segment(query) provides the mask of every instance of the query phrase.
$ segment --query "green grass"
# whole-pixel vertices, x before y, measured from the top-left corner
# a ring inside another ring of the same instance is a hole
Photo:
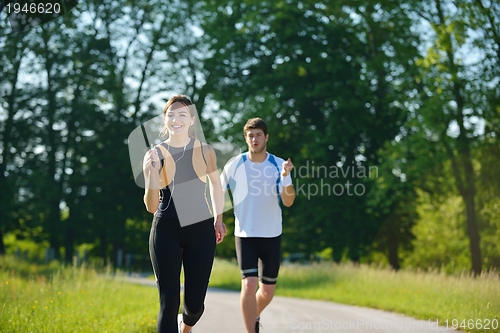
[[[500,279],[498,273],[493,272],[474,278],[467,274],[455,276],[432,272],[401,271],[397,272],[387,269],[370,267],[365,265],[323,263],[309,266],[281,266],[276,295],[323,300],[387,310],[408,315],[420,319],[438,320],[442,325],[446,319],[451,327],[453,319],[459,319],[459,325],[464,320],[473,319],[475,324],[478,319],[500,320]],[[240,275],[236,264],[217,260],[211,278],[210,286],[239,290],[240,286]],[[466,328],[471,332],[493,332],[497,330],[473,329]]]
[[[34,265],[7,257],[0,259],[0,331],[12,333],[43,332],[142,332],[156,332],[156,319],[158,308],[158,298],[156,288],[131,284],[123,281],[119,278],[114,278],[109,274],[98,274],[96,269],[63,267],[55,263],[48,265]]]

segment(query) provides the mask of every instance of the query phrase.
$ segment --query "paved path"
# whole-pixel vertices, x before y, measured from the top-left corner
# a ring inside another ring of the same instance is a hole
[[[393,333],[400,332],[411,333],[458,332],[455,330],[438,327],[435,321],[417,320],[406,316],[384,311],[322,301],[316,301],[276,296],[261,316],[262,327],[260,333],[311,333],[320,332]],[[198,323],[193,329],[194,333],[245,333],[239,305],[239,292],[210,288],[206,298],[206,311]],[[130,279],[134,282],[155,286],[155,281],[141,279]]]

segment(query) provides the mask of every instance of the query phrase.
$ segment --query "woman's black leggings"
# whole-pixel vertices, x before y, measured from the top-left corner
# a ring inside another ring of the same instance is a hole
[[[180,226],[178,219],[160,218],[154,217],[150,234],[149,243],[150,255],[157,282],[160,304],[160,308],[158,316],[157,329],[158,333],[177,333],[177,316],[180,304],[180,282],[181,264],[184,268],[184,290],[183,321],[190,326],[194,326],[200,318],[204,310],[204,301],[212,268],[216,244],[213,219],[206,220],[183,227]]]

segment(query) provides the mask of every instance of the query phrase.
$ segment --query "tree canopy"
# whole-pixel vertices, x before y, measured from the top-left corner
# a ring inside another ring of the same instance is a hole
[[[477,275],[485,268],[500,266],[498,198],[500,194],[498,175],[500,120],[500,30],[500,4],[484,0],[312,1],[229,1],[102,1],[84,0],[66,14],[25,31],[13,32],[7,19],[0,23],[1,72],[0,85],[0,253],[15,251],[16,245],[3,243],[6,234],[56,248],[56,256],[69,261],[82,243],[87,245],[91,256],[116,261],[118,250],[145,255],[151,218],[142,205],[142,190],[134,184],[126,142],[129,133],[143,122],[160,114],[164,101],[175,92],[191,96],[200,114],[206,137],[212,142],[230,142],[245,149],[241,128],[248,118],[259,116],[270,125],[269,151],[283,158],[291,158],[296,168],[292,174],[297,197],[294,206],[283,210],[283,252],[322,253],[330,259],[388,263],[392,268],[446,266],[450,257],[458,263],[449,270],[469,268]],[[218,256],[234,256],[230,237],[218,247]],[[435,250],[424,253],[426,239]]]

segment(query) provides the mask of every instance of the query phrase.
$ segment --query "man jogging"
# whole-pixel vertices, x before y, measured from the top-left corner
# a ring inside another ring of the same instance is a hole
[[[222,185],[225,190],[230,189],[233,197],[235,220],[235,237],[237,257],[242,277],[242,282],[240,303],[247,333],[258,333],[260,325],[260,314],[271,301],[274,295],[280,263],[280,256],[282,225],[281,202],[285,207],[290,207],[294,203],[295,195],[290,174],[293,167],[291,159],[284,160],[267,152],[266,145],[269,138],[267,124],[260,118],[253,118],[248,120],[243,129],[245,140],[248,146],[248,152],[241,154],[227,163],[221,176]]]

